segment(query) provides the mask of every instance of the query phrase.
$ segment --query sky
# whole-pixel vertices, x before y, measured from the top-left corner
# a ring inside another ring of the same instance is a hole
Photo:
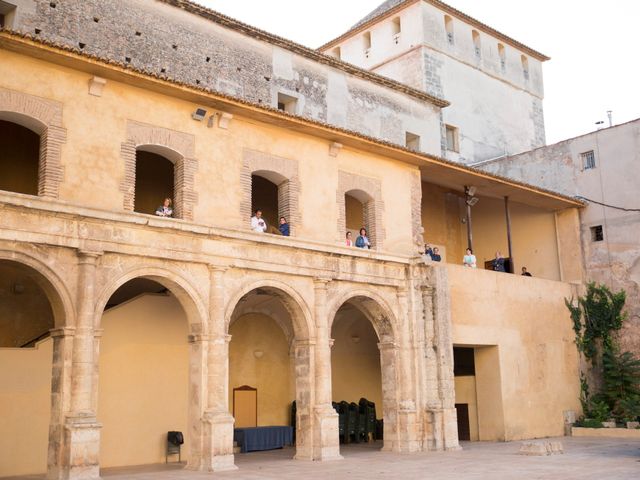
[[[545,91],[544,105],[547,140],[548,144],[590,132],[598,128],[596,121],[605,121],[604,126],[608,126],[607,111],[611,109],[614,126],[640,117],[640,0],[539,0],[526,2],[519,0],[444,0],[450,5],[551,58],[543,67]],[[346,31],[355,23],[380,4],[384,0],[196,0],[201,4],[246,23],[312,48],[316,48]]]

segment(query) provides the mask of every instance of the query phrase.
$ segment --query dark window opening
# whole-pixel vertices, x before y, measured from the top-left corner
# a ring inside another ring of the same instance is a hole
[[[4,28],[5,24],[5,16],[4,14],[0,14],[0,28]]]
[[[475,366],[474,349],[472,348],[454,347],[454,376],[475,376]]]
[[[604,240],[603,226],[602,225],[598,225],[590,228],[592,241],[595,242],[599,242]]]
[[[0,190],[32,195],[38,195],[38,176],[40,149],[40,138],[38,134],[26,128],[14,123],[0,120],[0,144],[2,148],[0,155]]]
[[[174,202],[174,164],[166,158],[157,154],[145,151],[136,151],[136,168],[135,191],[134,211],[140,213],[151,214],[155,214],[157,208],[162,205],[165,198],[169,198]],[[175,215],[175,203],[172,207]]]
[[[252,217],[256,209],[262,210],[262,216],[267,224],[267,233],[278,233],[277,230],[279,224],[278,217],[279,208],[278,201],[278,186],[274,183],[258,175],[252,175],[252,191],[251,195],[252,203]]]

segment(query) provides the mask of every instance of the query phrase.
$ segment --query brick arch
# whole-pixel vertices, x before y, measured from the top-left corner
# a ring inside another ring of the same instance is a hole
[[[61,147],[66,141],[66,131],[63,127],[62,120],[62,103],[6,89],[0,88],[0,119],[19,124],[31,130],[40,135],[40,148],[38,174],[38,195],[47,198],[57,199],[59,195],[59,188],[62,181],[64,172],[61,162]]]
[[[174,208],[176,217],[188,220],[193,220],[193,210],[198,198],[195,188],[195,173],[198,167],[198,162],[195,158],[195,137],[189,134],[129,120],[127,124],[126,140],[121,146],[121,158],[123,159],[125,168],[124,177],[120,185],[120,190],[124,195],[124,210],[134,211],[135,193],[136,163],[136,150],[142,146],[144,150],[164,156],[174,164]]]
[[[382,222],[382,216],[384,209],[384,204],[382,200],[381,183],[379,179],[377,179],[347,172],[339,171],[337,195],[338,218],[337,241],[344,245],[344,238],[346,230],[346,215],[345,196],[347,193],[355,191],[361,194],[364,209],[363,214],[364,222],[373,248],[380,249],[383,245],[385,235],[385,231]]]
[[[247,225],[252,214],[251,210],[252,200],[252,174],[257,173],[278,186],[278,216],[285,216],[290,226],[290,235],[294,236],[300,223],[299,200],[300,188],[298,170],[298,161],[248,149],[244,149],[243,154],[243,161],[240,180],[242,192],[240,211],[243,226]]]

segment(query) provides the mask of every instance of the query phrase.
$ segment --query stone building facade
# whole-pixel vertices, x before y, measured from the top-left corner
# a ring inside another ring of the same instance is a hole
[[[263,418],[281,420],[295,399],[295,458],[320,461],[340,458],[338,417],[331,405],[337,390],[360,396],[359,387],[348,391],[344,368],[331,368],[340,352],[369,341],[368,354],[377,368],[363,369],[364,388],[378,396],[379,418],[384,421],[383,449],[401,453],[459,449],[457,404],[468,406],[473,439],[506,440],[562,434],[564,410],[578,410],[578,358],[564,304],[583,277],[579,251],[578,199],[456,164],[438,156],[440,142],[440,109],[445,103],[319,55],[312,68],[361,84],[378,98],[396,99],[424,122],[427,151],[416,151],[376,130],[367,132],[350,113],[344,125],[302,111],[286,112],[245,96],[213,91],[192,80],[170,78],[132,62],[116,63],[108,53],[70,44],[69,25],[128,25],[127,35],[146,38],[144,28],[132,25],[108,2],[22,2],[8,15],[19,31],[0,31],[0,280],[0,427],[0,476],[45,473],[52,479],[99,478],[100,468],[162,461],[167,430],[184,430],[187,468],[203,471],[233,470],[234,389],[255,380],[261,385]],[[505,216],[492,205],[511,205],[519,261],[540,265],[540,278],[531,279],[458,267],[465,186],[474,185],[482,202],[475,212],[481,261],[502,234]],[[238,25],[186,1],[138,2],[150,25],[165,14],[177,20],[165,27],[180,29],[183,22],[212,32],[211,43],[241,37]],[[287,216],[291,237],[251,232],[249,214],[258,207],[274,217]],[[372,249],[347,248],[343,233],[355,225],[369,229]],[[252,30],[238,43],[255,42],[256,55],[277,56],[273,38]],[[441,240],[446,263],[424,262],[424,231]],[[460,347],[471,351],[477,365],[470,375],[456,377],[454,355]],[[242,335],[270,326],[281,345],[276,362],[275,342],[254,344]],[[153,213],[164,197],[174,198],[174,218],[160,218]],[[534,245],[556,245],[543,258]],[[273,392],[277,377],[287,377],[280,392]],[[392,107],[394,125],[405,117]],[[522,412],[523,395],[532,408]],[[116,39],[104,48],[119,48]]]
[[[545,144],[542,63],[549,58],[438,0],[387,0],[344,34],[320,47],[319,51],[439,97],[447,99],[452,105],[442,111],[442,157],[468,164],[539,147]]]

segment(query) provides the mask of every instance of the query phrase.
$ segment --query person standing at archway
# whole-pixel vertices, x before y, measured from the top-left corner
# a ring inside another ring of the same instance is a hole
[[[155,212],[156,215],[162,217],[173,217],[172,200],[168,197],[164,199],[163,204],[158,207]]]
[[[369,249],[371,248],[371,244],[369,240],[367,235],[367,231],[365,227],[362,227],[359,232],[359,235],[356,240],[355,246],[359,248],[365,248]]]
[[[262,212],[260,209],[256,209],[254,216],[251,219],[251,228],[254,232],[261,233],[265,233],[267,230],[267,225],[266,221],[262,217]]]

